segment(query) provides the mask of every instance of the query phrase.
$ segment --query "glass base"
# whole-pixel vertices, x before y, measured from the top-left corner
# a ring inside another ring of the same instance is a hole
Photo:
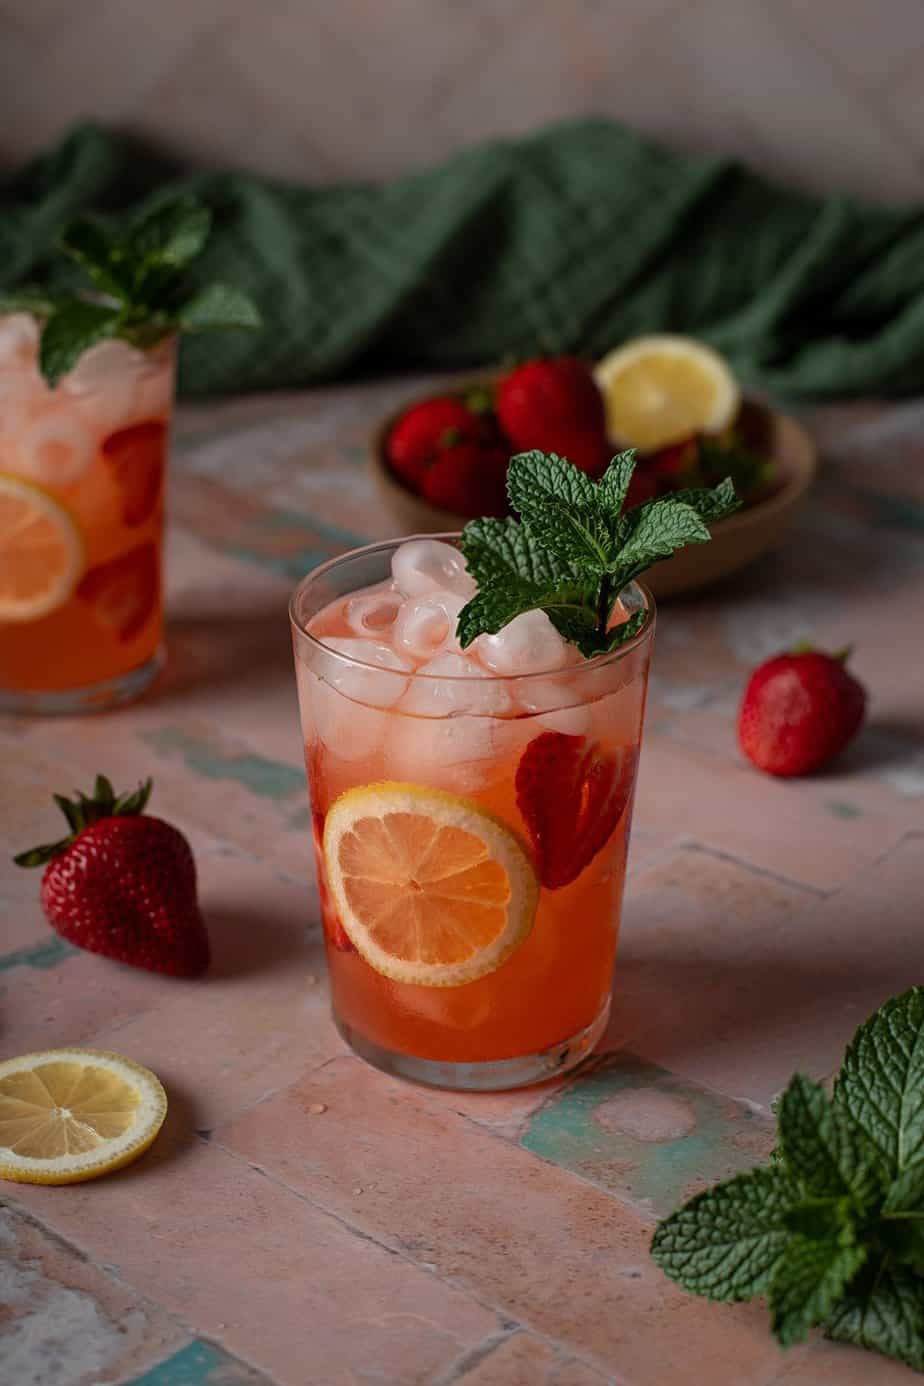
[[[135,699],[148,689],[164,666],[164,653],[161,648],[146,663],[118,676],[87,687],[52,691],[17,691],[0,688],[0,712],[36,716],[72,716],[100,712]]]
[[[490,1092],[523,1087],[543,1082],[571,1071],[588,1058],[605,1029],[609,1018],[610,1004],[609,999],[592,1024],[577,1034],[537,1053],[490,1061],[454,1062],[427,1059],[381,1048],[334,1015],[336,1027],[350,1048],[365,1061],[384,1072],[428,1086],[460,1091]]]

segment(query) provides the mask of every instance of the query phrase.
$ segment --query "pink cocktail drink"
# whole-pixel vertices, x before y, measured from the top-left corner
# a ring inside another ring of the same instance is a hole
[[[494,1088],[527,1083],[572,1067],[588,1054],[607,1022],[653,628],[651,596],[634,583],[624,589],[615,619],[644,614],[638,634],[614,652],[587,661],[562,639],[542,611],[527,612],[496,635],[481,635],[463,652],[455,631],[459,612],[476,588],[454,543],[427,539],[372,546],[330,563],[302,582],[292,601],[292,623],[322,912],[336,1022],[353,1048],[380,1068],[453,1087]]]

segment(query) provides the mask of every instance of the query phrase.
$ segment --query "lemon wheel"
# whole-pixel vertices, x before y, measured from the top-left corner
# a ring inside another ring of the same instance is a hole
[[[740,403],[740,393],[736,380],[724,360],[711,348],[692,338],[667,334],[639,337],[610,352],[597,365],[593,374],[605,401],[607,426],[611,440],[651,452],[699,433],[719,433],[735,419]]]
[[[20,622],[34,620],[46,615],[64,603],[71,594],[83,566],[83,546],[79,529],[71,514],[41,487],[4,473],[0,473],[0,620]]]
[[[326,872],[342,926],[362,957],[377,971],[396,981],[432,987],[452,987],[473,981],[497,969],[524,940],[532,928],[539,888],[527,854],[512,830],[472,801],[413,784],[384,782],[349,790],[333,804],[326,818],[323,843]]]
[[[92,1179],[125,1166],[142,1154],[156,1138],[168,1107],[164,1090],[156,1076],[145,1068],[114,1053],[81,1048],[69,1048],[30,1054],[0,1063],[0,1179],[43,1184],[68,1184]]]

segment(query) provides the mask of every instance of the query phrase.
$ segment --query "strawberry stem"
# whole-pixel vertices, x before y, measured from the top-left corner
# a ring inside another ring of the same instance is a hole
[[[53,798],[65,817],[70,831],[68,836],[56,842],[41,845],[16,855],[13,859],[16,866],[31,868],[45,865],[55,857],[61,855],[86,828],[99,821],[108,817],[138,815],[144,812],[153,787],[150,777],[134,789],[117,797],[110,781],[104,775],[97,775],[92,796],[88,796],[77,790],[74,801],[56,793]]]

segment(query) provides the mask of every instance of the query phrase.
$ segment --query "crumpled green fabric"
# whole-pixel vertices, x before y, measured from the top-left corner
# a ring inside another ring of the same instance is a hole
[[[519,141],[483,143],[433,169],[379,185],[299,186],[232,171],[180,174],[124,137],[90,126],[79,127],[8,183],[0,194],[0,288],[51,275],[56,240],[65,221],[83,209],[122,213],[162,187],[190,189],[214,207],[216,230],[192,278],[230,280],[252,294],[264,316],[260,332],[216,334],[183,343],[180,387],[188,395],[300,385],[406,368],[478,367],[541,352],[575,352],[596,357],[635,333],[666,330],[697,334],[723,351],[746,383],[792,397],[912,393],[924,388],[924,209],[873,209],[841,196],[822,200],[777,188],[726,159],[677,157],[610,122],[594,120],[558,125]]]

